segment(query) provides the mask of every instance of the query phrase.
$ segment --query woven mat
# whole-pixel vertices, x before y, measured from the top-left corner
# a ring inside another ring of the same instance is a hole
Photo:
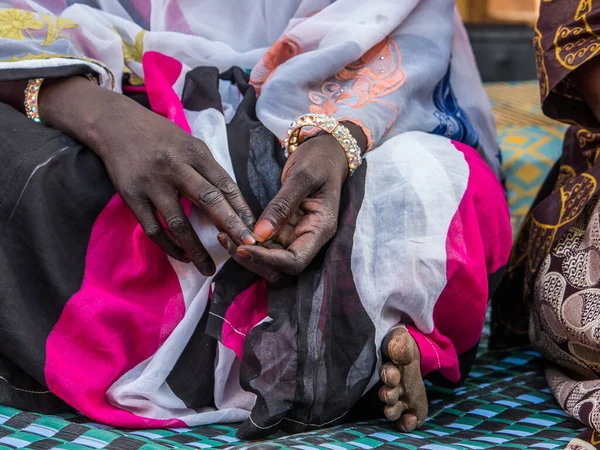
[[[562,151],[562,143],[566,127],[543,116],[540,107],[540,99],[537,81],[517,83],[496,83],[487,85],[486,90],[493,106],[497,127],[498,137],[506,173],[509,204],[513,221],[513,231],[517,231],[521,221],[528,211],[540,186]]]
[[[539,354],[526,350],[512,353],[482,351],[465,385],[454,390],[428,387],[430,402],[430,418],[421,430],[408,434],[400,433],[384,421],[351,424],[313,432],[275,438],[257,443],[242,443],[235,436],[235,427],[217,425],[193,428],[158,430],[124,431],[86,422],[83,417],[74,415],[46,416],[0,407],[0,448],[55,449],[72,449],[159,450],[163,449],[244,448],[277,449],[283,448],[335,450],[389,448],[442,450],[447,449],[528,448],[561,449],[582,429],[580,424],[566,416],[556,403],[542,375]],[[482,349],[487,348],[487,336],[483,336]]]
[[[235,426],[208,426],[195,428],[133,431],[119,430],[88,422],[79,415],[46,416],[0,407],[0,448],[22,448],[42,450],[69,449],[159,450],[163,449],[244,448],[276,449],[283,448],[336,450],[388,448],[442,450],[449,449],[526,448],[561,449],[582,430],[580,424],[566,416],[555,401],[542,374],[539,354],[529,350],[510,353],[484,352],[488,341],[485,335],[478,360],[464,386],[453,390],[428,387],[430,403],[430,418],[421,430],[408,434],[398,433],[385,421],[349,424],[314,432],[280,437],[258,443],[244,443],[235,438]],[[560,153],[564,127],[549,121],[541,115],[536,83],[492,84],[486,88],[493,104],[498,124],[498,132],[506,171],[510,205],[515,224],[526,213],[541,182]]]

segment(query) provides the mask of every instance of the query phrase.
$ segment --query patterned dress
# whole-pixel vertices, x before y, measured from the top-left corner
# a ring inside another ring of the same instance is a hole
[[[508,274],[493,300],[492,346],[496,348],[521,344],[529,339],[550,362],[546,374],[551,388],[562,407],[570,414],[596,430],[600,430],[600,207],[600,166],[597,162],[600,151],[600,123],[583,98],[570,74],[600,53],[600,2],[591,0],[547,1],[542,2],[534,39],[543,112],[549,117],[572,125],[566,133],[562,155],[542,187],[517,239],[509,264]]]

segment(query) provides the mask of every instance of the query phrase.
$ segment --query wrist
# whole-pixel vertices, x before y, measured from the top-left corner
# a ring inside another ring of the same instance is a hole
[[[76,76],[67,78],[46,79],[41,87],[38,100],[40,115],[42,121],[87,145],[93,148],[96,141],[101,117],[105,116],[105,105],[110,96],[117,95],[102,88],[83,77]]]
[[[352,135],[356,140],[359,147],[361,151],[361,155],[364,155],[366,151],[368,143],[368,140],[362,128],[353,122],[349,121],[343,121],[339,122],[348,129]]]
[[[0,82],[0,102],[8,105],[21,112],[24,112],[24,106],[23,102],[24,98],[24,93],[27,86],[28,80],[16,80],[14,81],[4,81]]]
[[[341,182],[345,181],[347,178],[349,173],[348,160],[344,149],[334,136],[328,133],[324,132],[311,139],[315,139],[321,148],[325,148],[331,165],[335,174],[339,175]]]

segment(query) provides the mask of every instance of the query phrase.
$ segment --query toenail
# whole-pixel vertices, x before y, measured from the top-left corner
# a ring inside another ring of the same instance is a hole
[[[417,417],[412,414],[406,414],[401,417],[399,425],[400,425],[404,432],[410,432],[414,431],[417,427],[418,423],[418,421]]]

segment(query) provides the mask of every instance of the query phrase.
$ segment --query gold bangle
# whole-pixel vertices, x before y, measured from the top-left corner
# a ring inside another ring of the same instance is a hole
[[[25,110],[27,117],[37,122],[41,121],[39,114],[38,99],[39,91],[42,84],[45,78],[35,78],[29,80],[27,86],[25,90],[25,98],[24,102]]]
[[[43,78],[29,79],[25,92],[24,104],[26,116],[36,122],[42,122],[39,113],[39,94],[41,86],[45,79]],[[94,84],[98,84],[98,80],[93,76],[89,74],[85,74],[84,76]]]
[[[348,161],[349,175],[351,177],[362,163],[361,150],[348,128],[339,123],[337,120],[324,114],[305,114],[297,118],[291,125],[284,140],[285,148],[285,156],[288,157],[294,152],[301,143],[300,134],[301,129],[305,127],[316,127],[332,135],[340,144],[343,148]]]

